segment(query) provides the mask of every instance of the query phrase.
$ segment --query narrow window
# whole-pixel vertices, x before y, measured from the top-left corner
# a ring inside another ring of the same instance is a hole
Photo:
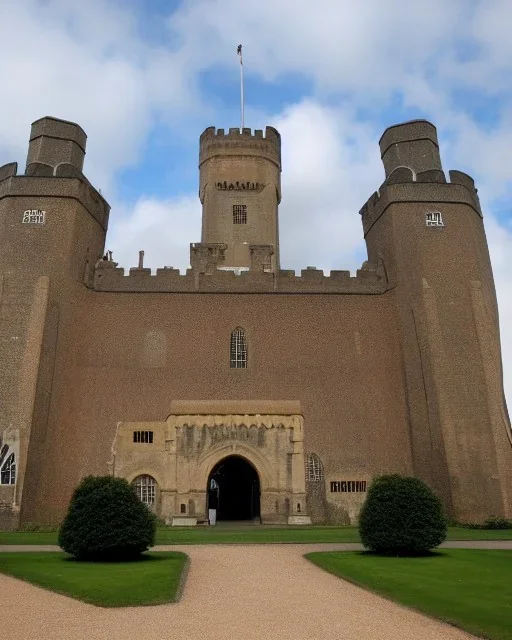
[[[143,503],[150,507],[155,504],[156,488],[156,482],[154,478],[148,475],[142,475],[135,478],[132,483],[134,489],[136,494]]]
[[[317,455],[313,453],[308,456],[306,460],[306,481],[313,482],[317,482],[323,480],[324,476],[322,463]]]
[[[5,485],[14,485],[16,478],[16,461],[14,451],[11,454],[7,456],[0,468],[0,484]]]
[[[233,224],[247,224],[247,205],[233,205]]]
[[[230,350],[230,368],[247,368],[247,347],[245,333],[242,328],[237,328],[231,333]]]
[[[442,217],[441,212],[428,212],[425,214],[426,226],[429,227],[445,227]]]

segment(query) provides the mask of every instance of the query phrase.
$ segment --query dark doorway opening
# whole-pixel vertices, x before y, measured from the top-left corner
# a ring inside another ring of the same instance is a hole
[[[236,456],[229,456],[221,461],[213,468],[208,480],[208,508],[217,508],[217,520],[225,521],[248,520],[260,519],[260,486],[258,474],[252,465],[242,457]]]

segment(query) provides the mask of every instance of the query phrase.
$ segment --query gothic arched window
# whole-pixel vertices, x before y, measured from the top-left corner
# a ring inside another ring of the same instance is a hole
[[[244,330],[241,328],[236,328],[231,332],[230,349],[230,368],[247,368],[247,344]]]
[[[313,482],[317,482],[323,480],[324,478],[323,466],[319,458],[316,454],[312,453],[313,454],[308,455],[306,462],[306,481]]]
[[[1,449],[0,454],[0,484],[5,485],[14,485],[16,478],[16,458],[14,452],[5,444]]]
[[[156,481],[152,476],[146,475],[140,475],[133,480],[132,485],[134,488],[136,494],[141,501],[149,507],[154,506],[156,497]]]

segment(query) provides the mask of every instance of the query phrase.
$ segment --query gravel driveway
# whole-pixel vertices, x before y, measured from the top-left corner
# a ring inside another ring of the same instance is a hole
[[[335,545],[206,545],[173,547],[188,554],[192,561],[182,600],[178,603],[149,607],[114,609],[99,608],[53,593],[0,574],[0,614],[7,637],[11,640],[269,640],[466,640],[472,637],[454,628],[408,610],[326,573],[303,558],[303,553]]]

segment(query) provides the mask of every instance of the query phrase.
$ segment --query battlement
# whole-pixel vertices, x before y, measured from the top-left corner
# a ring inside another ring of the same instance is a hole
[[[401,166],[392,171],[378,190],[367,201],[360,211],[365,236],[391,203],[397,202],[452,203],[469,205],[482,218],[482,211],[473,178],[461,171],[449,170],[450,183],[446,181],[446,176],[442,170],[432,169],[416,173],[410,168]]]
[[[97,263],[94,273],[93,288],[99,292],[162,293],[241,293],[248,294],[265,293],[288,294],[359,294],[383,294],[389,289],[382,265],[376,266],[365,263],[355,276],[351,276],[349,271],[331,271],[327,277],[323,271],[312,267],[302,270],[300,276],[295,275],[294,271],[280,270],[276,273],[271,273],[264,270],[264,263],[260,265],[261,271],[251,270],[237,275],[233,272],[218,270],[208,273],[201,273],[195,269],[188,269],[184,275],[179,270],[168,266],[157,270],[156,275],[152,275],[151,270],[146,268],[131,268],[128,274],[113,261],[103,260]]]
[[[253,131],[249,128],[230,128],[227,133],[221,128],[209,127],[200,135],[200,165],[207,160],[216,156],[235,156],[244,155],[264,157],[281,167],[281,136],[275,128],[267,126],[264,133],[262,129]]]
[[[17,175],[17,163],[9,163],[0,167],[0,200],[7,197],[62,198],[69,198],[78,200],[87,211],[91,214],[104,230],[107,229],[110,206],[103,197],[74,165],[67,163],[60,163],[56,167],[52,167],[45,163],[32,162],[27,168],[25,175]]]

